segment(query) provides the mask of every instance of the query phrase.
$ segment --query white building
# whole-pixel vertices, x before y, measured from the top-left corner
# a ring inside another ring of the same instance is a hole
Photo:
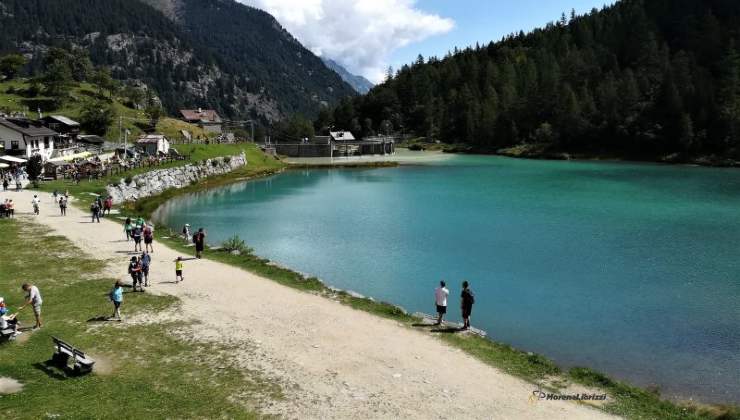
[[[24,119],[8,118],[0,118],[0,151],[3,154],[22,157],[26,159],[38,154],[45,161],[51,158],[58,133],[36,122]]]
[[[159,134],[148,134],[142,136],[138,139],[136,143],[146,154],[151,155],[155,155],[159,153],[165,154],[169,154],[170,143],[168,139],[163,135]]]

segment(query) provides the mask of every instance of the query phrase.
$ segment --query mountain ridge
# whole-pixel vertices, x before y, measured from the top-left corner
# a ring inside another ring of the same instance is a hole
[[[354,74],[347,70],[344,66],[329,58],[321,57],[323,62],[331,69],[341,76],[341,78],[351,86],[360,94],[367,94],[375,85],[363,76]]]
[[[107,0],[103,2],[92,0],[0,0],[0,53],[20,52],[31,59],[30,71],[37,71],[46,51],[52,47],[81,48],[89,51],[94,65],[109,67],[115,78],[133,84],[146,86],[156,91],[166,109],[172,114],[182,107],[214,108],[226,118],[255,118],[265,121],[275,121],[292,114],[314,115],[323,107],[332,105],[345,97],[355,95],[354,90],[293,37],[270,15],[263,11],[229,0]]]

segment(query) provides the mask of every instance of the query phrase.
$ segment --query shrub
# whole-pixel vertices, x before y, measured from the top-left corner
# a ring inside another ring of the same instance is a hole
[[[236,251],[240,254],[251,254],[253,251],[253,249],[247,246],[244,240],[242,240],[238,235],[234,235],[222,243],[222,248],[228,252],[232,252]]]

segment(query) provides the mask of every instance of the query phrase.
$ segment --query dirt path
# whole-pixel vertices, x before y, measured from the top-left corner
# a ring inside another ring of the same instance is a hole
[[[180,254],[155,242],[151,273],[151,292],[172,294],[182,299],[181,312],[166,315],[187,320],[197,319],[205,323],[198,331],[203,338],[236,345],[239,349],[232,360],[240,367],[257,371],[283,387],[285,398],[266,402],[260,408],[265,412],[288,418],[381,418],[572,419],[611,418],[598,410],[571,402],[528,402],[534,386],[489,366],[423,333],[400,326],[395,322],[357,311],[325,298],[294,290],[236,268],[209,260],[185,262],[185,282],[174,285],[174,259]],[[127,280],[126,261],[133,244],[125,242],[121,225],[108,220],[92,224],[87,213],[70,206],[67,217],[61,217],[48,194],[40,194],[43,202],[40,216],[23,216],[47,225],[97,258],[108,261],[112,276]],[[16,201],[17,213],[30,213],[31,192],[2,194]]]

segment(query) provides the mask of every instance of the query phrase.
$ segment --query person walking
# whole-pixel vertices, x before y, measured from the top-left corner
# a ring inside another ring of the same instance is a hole
[[[149,287],[149,270],[151,262],[151,256],[145,250],[141,256],[140,260],[141,262],[141,266],[144,279],[144,287]]]
[[[131,234],[131,235],[135,244],[135,247],[134,252],[140,252],[143,250],[141,245],[142,239],[142,229],[138,224],[134,224]]]
[[[110,214],[112,207],[113,202],[113,198],[110,195],[104,200],[103,205],[103,216],[107,215],[111,215]]]
[[[127,242],[131,240],[133,227],[132,222],[130,217],[127,217],[125,221],[124,228],[125,233]]]
[[[183,260],[181,256],[178,256],[176,260],[175,261],[175,268],[176,278],[175,282],[178,283],[182,281],[184,281],[183,270]]]
[[[143,234],[144,243],[145,247],[145,251],[152,252],[153,254],[153,232],[154,228],[153,228],[152,224],[149,224],[144,227]]]
[[[26,293],[25,302],[22,306],[18,308],[17,312],[19,312],[29,305],[32,306],[36,322],[34,328],[35,329],[41,328],[42,326],[41,309],[43,301],[38,287],[29,283],[24,283],[22,286],[22,290]]]
[[[195,243],[196,253],[196,258],[200,259],[202,256],[202,252],[204,251],[206,234],[203,228],[199,228],[198,232],[193,236],[193,242]]]
[[[122,319],[121,315],[120,310],[123,300],[123,287],[122,283],[119,279],[114,285],[109,295],[109,297],[114,306],[114,310],[112,316],[108,319],[115,319],[120,322]]]
[[[59,194],[57,189],[55,189],[52,194],[53,198],[53,202],[56,203],[58,202],[58,196]]]
[[[470,328],[470,317],[472,313],[472,308],[475,303],[475,299],[474,295],[472,291],[469,287],[469,283],[467,281],[463,281],[462,286],[463,289],[461,293],[461,306],[462,316],[464,323],[462,329],[466,330]]]
[[[31,203],[32,203],[33,209],[35,215],[39,215],[39,212],[40,200],[37,195],[34,195],[34,196]]]
[[[449,291],[446,287],[445,281],[440,281],[440,285],[435,290],[435,297],[436,309],[438,316],[436,325],[441,325],[443,321],[443,318],[446,313],[447,309],[447,300],[449,295]]]
[[[8,190],[9,183],[7,177],[3,179],[3,184],[2,182],[3,187],[3,191],[7,192]]]
[[[141,264],[139,260],[136,256],[132,256],[128,268],[128,272],[132,279],[133,287],[133,291],[136,292],[137,290],[137,285],[143,292],[143,288],[141,287],[142,277],[142,271]]]
[[[97,220],[98,223],[100,223],[100,215],[101,209],[98,201],[97,200],[92,203],[90,208],[92,215],[92,219],[91,223],[93,223]]]
[[[58,201],[60,209],[61,216],[66,216],[67,202],[67,200],[65,196],[60,196]]]

